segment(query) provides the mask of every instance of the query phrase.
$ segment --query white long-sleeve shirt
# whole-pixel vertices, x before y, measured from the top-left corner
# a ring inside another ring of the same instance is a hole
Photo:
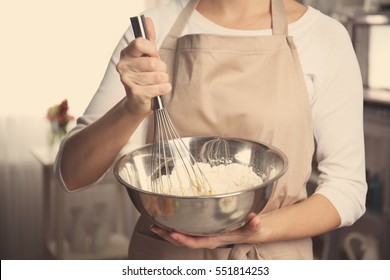
[[[321,194],[329,199],[337,210],[341,218],[341,226],[352,225],[364,212],[367,187],[365,179],[365,165],[363,123],[363,92],[360,72],[356,57],[347,31],[340,23],[313,8],[309,8],[302,17],[288,26],[289,35],[293,36],[298,52],[307,87],[312,110],[314,133],[316,144],[316,155],[319,165],[320,176],[316,193]],[[119,42],[112,56],[100,86],[87,108],[83,116],[78,119],[77,125],[69,135],[79,130],[98,119],[122,99],[125,95],[125,91],[115,67],[119,60],[120,52],[134,37],[130,26]],[[145,16],[151,17],[154,22],[156,33],[156,41],[158,48],[180,12],[189,0],[176,0],[167,5],[145,11]],[[222,27],[210,21],[195,10],[184,30],[183,35],[194,33],[207,33],[233,35],[271,35],[271,30],[234,30]],[[144,121],[129,140],[128,144],[122,149],[121,155],[145,143],[146,121]],[[62,179],[60,169],[60,160],[62,153],[62,145],[58,154],[55,166],[55,171],[60,181],[66,187]]]

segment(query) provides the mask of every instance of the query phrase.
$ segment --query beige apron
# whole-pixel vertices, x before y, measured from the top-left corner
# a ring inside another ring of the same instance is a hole
[[[209,135],[241,138],[268,143],[280,149],[287,155],[289,162],[289,169],[279,181],[273,194],[263,213],[295,203],[306,198],[306,184],[311,171],[311,163],[314,147],[310,106],[303,75],[295,46],[291,37],[287,36],[287,20],[283,0],[272,0],[272,36],[226,36],[203,34],[193,34],[180,37],[183,30],[199,0],[191,0],[179,16],[160,48],[160,56],[167,64],[173,87],[172,94],[163,98],[175,127],[181,136]],[[194,250],[176,246],[161,239],[149,231],[150,223],[141,217],[136,226],[129,248],[129,259],[312,259],[312,244],[310,238],[255,245],[249,244],[233,245],[211,250],[202,249]],[[151,142],[154,123],[150,122],[147,139]]]

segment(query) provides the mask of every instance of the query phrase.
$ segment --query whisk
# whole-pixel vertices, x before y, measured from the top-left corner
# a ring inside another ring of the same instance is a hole
[[[161,97],[158,96],[152,100],[152,106],[154,114],[154,135],[151,162],[151,176],[150,181],[152,193],[177,194],[179,190],[180,195],[207,195],[212,193],[212,189],[210,185],[189,149],[177,132],[171,120]],[[149,39],[144,16],[143,15],[130,18],[133,31],[135,37],[141,37]]]
[[[210,165],[211,166],[228,165],[232,163],[233,161],[230,151],[229,145],[227,140],[224,138],[218,137],[220,138],[216,138],[209,141],[205,144],[205,153],[207,161]]]

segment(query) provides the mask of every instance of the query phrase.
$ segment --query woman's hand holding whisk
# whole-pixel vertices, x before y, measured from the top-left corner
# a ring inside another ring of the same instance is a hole
[[[147,115],[152,112],[151,99],[156,96],[170,92],[171,88],[166,70],[166,65],[158,56],[158,52],[154,42],[155,35],[152,20],[146,19],[151,40],[139,38],[133,41],[121,52],[120,59],[116,67],[126,91],[126,97],[119,102],[99,119],[73,135],[69,138],[64,146],[61,162],[61,175],[68,189],[75,190],[86,186],[98,180],[112,164],[120,151]],[[101,148],[104,142],[104,149]]]
[[[168,75],[166,71],[167,67],[165,63],[159,58],[157,48],[155,44],[155,34],[153,22],[150,18],[146,18],[146,22],[149,34],[150,40],[145,39],[141,37],[134,40],[124,49],[121,52],[120,59],[116,67],[126,91],[127,99],[126,103],[130,113],[138,115],[146,115],[152,113],[151,104],[151,99],[156,96],[163,95],[171,91],[171,86]]]

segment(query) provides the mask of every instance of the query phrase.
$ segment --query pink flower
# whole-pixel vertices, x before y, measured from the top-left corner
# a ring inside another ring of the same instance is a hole
[[[60,128],[64,131],[66,132],[66,127],[69,122],[70,121],[74,119],[74,117],[68,114],[68,108],[69,110],[68,103],[68,102],[65,98],[60,104],[52,106],[48,109],[47,114],[47,119],[52,123],[52,127],[56,128]]]

